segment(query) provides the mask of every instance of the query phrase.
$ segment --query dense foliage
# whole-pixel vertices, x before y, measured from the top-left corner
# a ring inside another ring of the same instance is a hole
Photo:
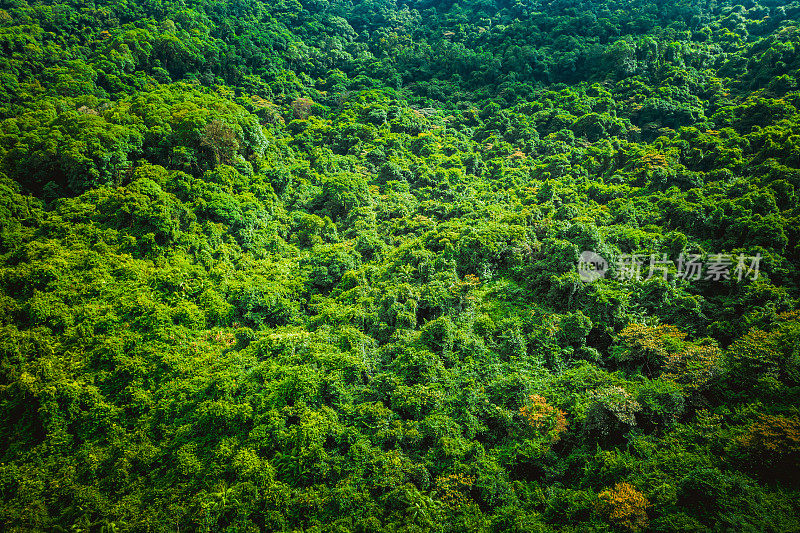
[[[8,531],[798,531],[800,519],[800,3],[780,0],[363,0],[248,0],[44,1],[0,0],[0,526]],[[733,257],[729,276],[681,276],[679,256],[709,263]],[[612,265],[606,276],[589,284],[578,276],[579,254],[596,251]],[[739,255],[761,258],[758,273],[735,271]],[[669,258],[663,273],[647,276],[650,258]],[[632,254],[644,259],[640,277],[623,267]]]

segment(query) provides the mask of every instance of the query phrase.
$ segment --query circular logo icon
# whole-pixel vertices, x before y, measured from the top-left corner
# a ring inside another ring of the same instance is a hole
[[[608,263],[603,257],[596,253],[591,251],[584,251],[580,256],[578,264],[578,271],[580,278],[583,282],[592,282],[604,277],[606,272],[608,269]]]

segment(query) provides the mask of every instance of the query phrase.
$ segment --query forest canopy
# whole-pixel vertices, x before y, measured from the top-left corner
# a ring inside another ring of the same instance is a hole
[[[555,532],[798,531],[800,524],[800,2],[769,0],[282,0],[0,1],[0,529],[11,531]]]

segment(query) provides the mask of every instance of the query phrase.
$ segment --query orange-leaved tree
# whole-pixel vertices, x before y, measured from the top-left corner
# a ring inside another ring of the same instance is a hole
[[[627,531],[636,532],[645,529],[648,525],[647,509],[650,505],[645,496],[632,485],[626,482],[616,483],[613,488],[602,491],[599,495],[599,500],[597,504],[597,509],[599,513],[613,524]]]
[[[748,429],[745,433],[736,439],[733,444],[734,452],[738,452],[747,469],[754,472],[771,478],[778,477],[797,484],[800,479],[800,422],[796,419],[778,415],[761,415]]]
[[[550,441],[554,443],[558,441],[562,433],[565,432],[568,426],[564,412],[548,404],[545,398],[539,395],[531,395],[528,402],[520,410],[520,414],[530,427],[539,433],[545,435]]]

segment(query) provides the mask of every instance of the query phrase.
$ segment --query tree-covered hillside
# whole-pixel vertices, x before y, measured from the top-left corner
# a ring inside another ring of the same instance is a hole
[[[800,2],[779,0],[144,0],[0,1],[0,528],[7,531],[88,532],[475,532],[800,531]]]

